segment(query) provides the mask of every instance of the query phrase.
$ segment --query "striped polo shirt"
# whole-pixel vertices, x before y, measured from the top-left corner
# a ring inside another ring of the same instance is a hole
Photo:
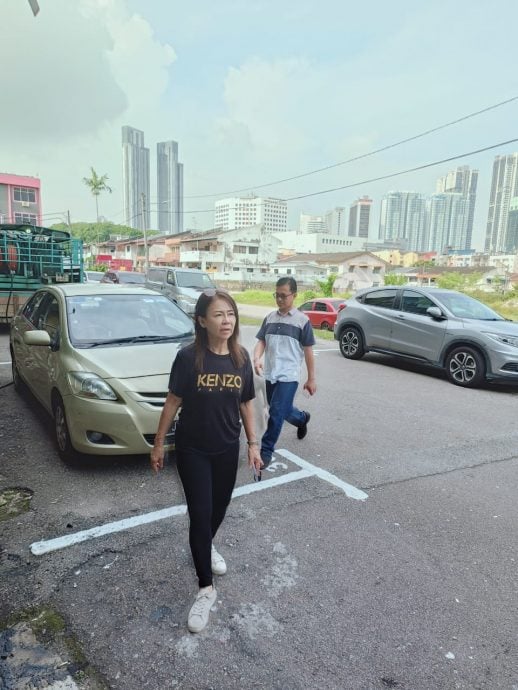
[[[266,342],[264,365],[264,377],[271,382],[290,382],[299,380],[301,365],[304,358],[304,347],[313,346],[315,342],[313,331],[307,315],[293,307],[289,312],[283,315],[277,310],[266,316],[255,338]]]

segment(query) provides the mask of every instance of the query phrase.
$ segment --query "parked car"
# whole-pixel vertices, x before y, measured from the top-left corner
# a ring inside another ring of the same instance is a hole
[[[131,271],[110,270],[105,273],[100,282],[103,283],[121,284],[128,285],[140,285],[145,288],[145,274]]]
[[[180,306],[184,311],[190,315],[194,315],[195,305],[202,290],[216,287],[208,274],[204,271],[197,269],[191,269],[175,267],[149,267],[146,273],[146,287],[156,290],[163,293]]]
[[[339,315],[333,332],[344,358],[359,359],[367,352],[372,351],[403,357],[443,368],[451,383],[466,387],[477,387],[485,380],[499,379],[518,382],[518,323],[507,320],[479,301],[457,291],[429,288],[388,286],[363,290],[346,302]]]
[[[329,298],[316,298],[301,305],[298,309],[305,313],[308,317],[312,326],[324,330],[332,330],[336,321],[339,311],[344,307],[345,299]]]
[[[37,291],[13,319],[10,336],[13,381],[17,391],[27,387],[53,418],[55,438],[59,454],[63,460],[75,460],[79,453],[101,455],[146,454],[152,449],[160,415],[167,393],[171,365],[179,347],[194,340],[193,321],[166,297],[144,288],[83,283],[50,285]],[[171,430],[166,443],[172,444],[174,434]]]
[[[85,270],[84,273],[84,282],[100,282],[103,278],[105,274],[104,272],[100,271],[89,270]]]

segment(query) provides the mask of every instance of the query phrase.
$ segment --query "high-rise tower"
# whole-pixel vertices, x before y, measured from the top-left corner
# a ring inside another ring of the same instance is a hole
[[[158,204],[157,211],[159,231],[164,234],[177,234],[183,232],[183,164],[178,162],[178,143],[172,140],[157,143],[157,190]]]
[[[426,228],[426,206],[425,199],[421,194],[414,192],[403,192],[391,191],[382,198],[379,229],[379,239],[386,241],[403,241],[408,249],[422,251],[427,241],[425,236]]]
[[[479,171],[465,166],[460,166],[443,177],[438,179],[436,189],[437,193],[446,193],[461,194],[465,201],[461,204],[454,201],[453,206],[457,208],[462,214],[462,221],[458,218],[452,218],[452,227],[454,226],[458,229],[450,235],[450,247],[457,249],[470,249],[472,240],[476,195],[478,181]],[[453,247],[454,242],[460,242],[460,245]]]
[[[348,235],[352,237],[361,237],[367,240],[369,235],[369,231],[370,213],[372,204],[372,200],[368,196],[364,196],[358,199],[350,206],[349,219]]]
[[[486,231],[485,251],[491,254],[510,251],[513,242],[508,237],[508,218],[511,199],[518,196],[518,152],[508,155],[496,156],[493,166],[493,171]]]
[[[122,126],[123,181],[123,198],[124,220],[126,225],[143,231],[150,228],[150,214],[149,210],[150,200],[150,168],[149,149],[144,147],[144,132],[128,126]]]

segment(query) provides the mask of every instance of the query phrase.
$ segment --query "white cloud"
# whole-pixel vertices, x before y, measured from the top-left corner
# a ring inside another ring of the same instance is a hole
[[[8,0],[0,6],[0,60],[11,68],[3,71],[0,117],[0,140],[7,142],[2,148],[2,170],[14,173],[41,176],[45,212],[70,208],[74,219],[94,217],[92,204],[82,180],[92,165],[100,174],[107,173],[115,193],[101,199],[101,210],[108,215],[117,214],[121,207],[121,125],[128,124],[150,131],[156,122],[168,79],[168,69],[176,57],[172,47],[157,40],[149,23],[139,15],[128,12],[125,0],[54,0],[43,7],[35,19],[23,2]]]

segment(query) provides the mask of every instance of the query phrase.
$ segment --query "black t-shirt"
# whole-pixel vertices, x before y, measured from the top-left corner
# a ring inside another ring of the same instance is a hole
[[[204,452],[215,453],[223,452],[226,448],[239,439],[241,427],[239,404],[255,398],[252,367],[248,353],[243,350],[245,360],[242,367],[236,369],[229,355],[218,355],[208,350],[205,354],[203,372],[197,372],[195,366],[195,346],[191,345],[179,351],[172,367],[169,384],[169,390],[182,399],[182,406],[176,429],[176,445],[180,448],[193,448]]]

